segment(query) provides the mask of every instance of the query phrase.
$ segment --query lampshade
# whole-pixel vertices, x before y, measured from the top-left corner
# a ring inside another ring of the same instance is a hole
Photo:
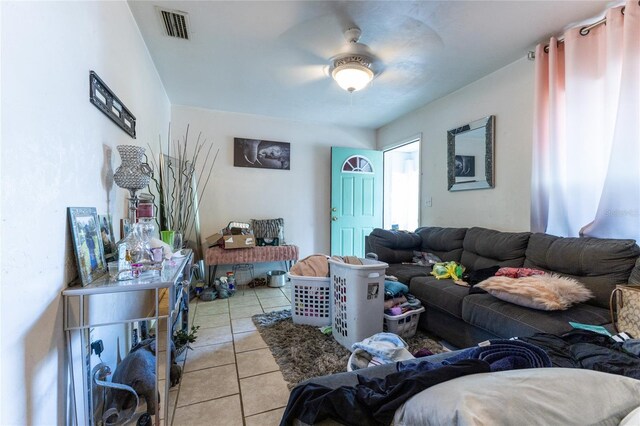
[[[337,64],[332,71],[332,76],[341,88],[350,92],[358,91],[366,87],[373,78],[374,74],[372,70],[358,61],[354,60]]]

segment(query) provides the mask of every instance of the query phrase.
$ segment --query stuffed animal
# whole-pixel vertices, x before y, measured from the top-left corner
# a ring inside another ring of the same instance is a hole
[[[138,396],[144,397],[147,405],[147,413],[152,416],[156,413],[156,401],[160,401],[160,394],[154,395],[156,382],[155,365],[156,338],[150,338],[142,341],[133,347],[129,353],[117,367],[113,375],[112,382],[127,385],[134,389]],[[130,409],[135,403],[135,397],[128,392],[117,389],[110,389],[106,405],[110,413],[119,412]],[[172,342],[171,347],[171,366],[169,379],[172,387],[180,382],[182,371],[180,366],[175,363],[175,348]],[[106,423],[110,423],[110,419],[104,419]]]

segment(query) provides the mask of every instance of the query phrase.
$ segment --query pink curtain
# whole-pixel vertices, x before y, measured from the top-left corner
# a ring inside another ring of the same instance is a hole
[[[634,238],[640,242],[640,4],[636,0],[627,2],[623,15],[621,7],[610,9],[606,15],[606,24],[595,27],[586,35],[580,35],[580,27],[567,32],[564,43],[558,44],[556,39],[551,39],[547,53],[542,44],[536,48],[534,138],[531,225],[533,231],[565,236],[585,235],[618,238]]]

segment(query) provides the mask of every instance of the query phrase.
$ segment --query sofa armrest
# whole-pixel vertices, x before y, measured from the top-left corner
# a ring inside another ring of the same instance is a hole
[[[640,285],[640,256],[636,261],[635,265],[630,275],[628,282],[631,285]]]
[[[421,242],[420,236],[412,232],[400,231],[393,231],[375,228],[367,238],[365,244],[366,253],[373,252],[378,256],[378,260],[391,264],[396,263],[411,262],[413,258],[413,250],[420,250]]]

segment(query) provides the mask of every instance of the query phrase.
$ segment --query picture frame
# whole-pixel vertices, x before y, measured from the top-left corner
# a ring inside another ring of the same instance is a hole
[[[131,224],[129,219],[127,218],[122,218],[124,219],[120,219],[120,237],[121,239],[128,235],[131,229]]]
[[[447,178],[449,191],[462,191],[495,188],[494,174],[495,164],[494,156],[495,116],[490,115],[447,131]]]
[[[234,167],[262,168],[271,169],[290,170],[290,143],[255,139],[241,138],[234,138]]]
[[[82,286],[86,286],[107,273],[106,263],[100,230],[99,220],[96,209],[92,207],[68,207],[68,213],[69,223],[73,241],[75,257],[77,262],[78,272]]]
[[[105,260],[108,264],[109,261],[116,260],[117,252],[115,240],[113,231],[112,218],[110,214],[98,215],[100,230],[100,232],[105,256]]]

